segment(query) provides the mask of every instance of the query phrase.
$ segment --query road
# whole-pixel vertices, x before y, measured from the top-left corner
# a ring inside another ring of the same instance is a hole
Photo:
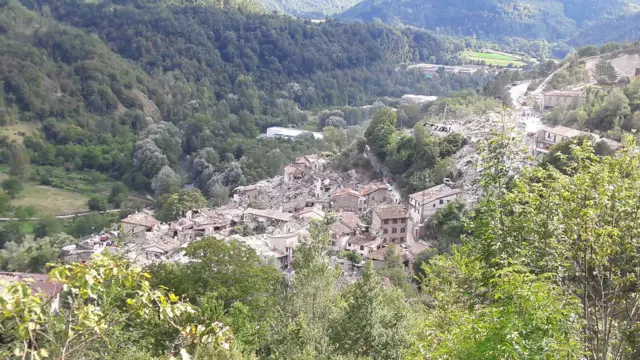
[[[531,81],[526,81],[511,88],[510,93],[514,107],[518,112],[518,122],[524,124],[524,129],[526,133],[534,133],[545,127],[542,122],[541,115],[534,111],[534,109],[528,106],[522,104],[523,101]]]
[[[67,215],[62,215],[54,216],[54,218],[59,219],[69,219],[73,218],[77,216],[86,216],[86,215],[99,213],[100,214],[108,213],[117,212],[121,211],[121,209],[114,209],[112,210],[108,210],[104,212],[87,212],[75,214]],[[15,221],[22,220],[33,221],[37,221],[40,219],[38,218],[29,218],[25,219],[15,218],[0,218],[0,222]]]

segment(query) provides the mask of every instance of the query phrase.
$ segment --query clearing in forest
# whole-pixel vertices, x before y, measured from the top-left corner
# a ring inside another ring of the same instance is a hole
[[[462,53],[462,57],[467,60],[474,61],[485,61],[486,65],[503,66],[507,66],[511,64],[515,67],[520,67],[525,65],[521,58],[514,55],[503,53],[499,53],[479,52],[467,50]]]

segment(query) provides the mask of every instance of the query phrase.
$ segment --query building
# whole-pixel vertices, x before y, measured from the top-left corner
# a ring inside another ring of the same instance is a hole
[[[325,212],[320,209],[316,207],[307,207],[298,213],[298,217],[302,219],[308,219],[320,221],[320,220],[324,219],[325,215]]]
[[[459,189],[454,189],[450,188],[446,185],[443,184],[409,195],[409,206],[411,218],[413,223],[419,229],[414,229],[414,238],[418,238],[422,234],[420,229],[425,222],[439,209],[443,208],[449,203],[456,200],[463,192]]]
[[[382,247],[382,240],[377,238],[371,234],[361,234],[350,238],[347,242],[346,250],[356,252],[366,257],[370,254],[374,252]]]
[[[349,239],[357,235],[364,226],[358,216],[352,212],[343,212],[338,214],[336,221],[332,225],[330,229],[330,246],[332,250],[337,250],[337,251],[346,249],[346,245]]]
[[[587,133],[574,129],[562,126],[557,126],[552,128],[545,128],[538,131],[535,138],[535,144],[533,148],[533,154],[537,159],[547,154],[550,152],[551,147],[563,141],[582,135],[587,135]]]
[[[559,105],[563,105],[567,106],[574,105],[582,101],[585,97],[584,93],[580,91],[552,91],[544,94],[543,103],[542,109],[552,108]]]
[[[293,216],[292,214],[273,210],[265,210],[249,208],[244,211],[243,220],[247,223],[254,226],[259,225],[267,226],[281,224],[290,221]]]
[[[381,206],[373,209],[371,231],[381,239],[383,245],[390,243],[404,243],[410,226],[410,215],[408,209],[403,205],[391,205],[387,206]]]
[[[332,209],[339,211],[363,211],[365,207],[366,197],[364,197],[358,192],[354,190],[349,188],[345,188],[337,191],[332,195]]]
[[[388,195],[388,185],[381,183],[375,183],[364,186],[360,189],[360,193],[365,199],[365,205],[370,208],[383,204],[387,203],[390,199]]]
[[[26,273],[18,272],[0,272],[0,289],[16,283],[23,282],[29,287],[32,294],[41,296],[44,301],[51,303],[51,312],[57,312],[60,307],[60,295],[63,291],[63,284],[49,278],[47,274]]]
[[[313,135],[317,139],[323,139],[323,135],[322,133],[303,130],[290,128],[278,127],[269,127],[266,132],[266,137],[273,138],[294,138],[301,135],[305,134],[309,134]]]
[[[155,230],[159,223],[153,216],[144,212],[138,212],[130,215],[121,221],[123,227],[122,231],[124,236],[136,236],[142,234],[146,232],[152,232]]]
[[[234,189],[234,199],[237,200],[242,199],[248,201],[259,200],[259,187],[252,185],[248,186],[241,186]]]

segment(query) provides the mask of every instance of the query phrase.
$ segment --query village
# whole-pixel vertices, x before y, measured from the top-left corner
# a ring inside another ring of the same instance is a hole
[[[477,151],[479,142],[488,137],[489,133],[504,126],[501,116],[491,114],[481,121],[474,119],[457,119],[437,124],[424,123],[433,136],[442,136],[454,132],[463,134],[470,142],[455,156],[458,169],[465,175],[455,183],[445,178],[445,183],[403,197],[382,169],[375,169],[374,173],[366,173],[353,169],[342,173],[332,167],[330,155],[315,154],[298,157],[295,162],[285,166],[283,174],[251,185],[237,187],[229,204],[216,208],[189,209],[180,219],[170,223],[162,223],[153,216],[153,210],[147,209],[134,213],[121,220],[117,230],[106,231],[81,240],[78,244],[63,246],[62,255],[66,262],[87,262],[93,254],[107,252],[122,254],[131,261],[142,266],[160,262],[189,262],[184,250],[190,243],[212,237],[222,241],[237,240],[253,248],[258,255],[284,272],[291,272],[295,251],[301,240],[310,235],[309,230],[312,221],[330,221],[329,253],[332,260],[343,265],[346,275],[355,274],[362,263],[354,264],[343,256],[348,253],[358,254],[359,259],[371,259],[377,267],[382,264],[386,248],[391,244],[397,244],[409,273],[417,256],[431,245],[425,231],[425,225],[436,212],[454,201],[460,201],[472,206],[481,195],[477,185],[478,169],[480,160]],[[584,135],[594,136],[596,141],[605,140],[613,150],[621,144],[585,132],[562,126],[550,127],[543,126],[535,109],[519,106],[508,118],[515,120],[514,127],[523,141],[521,145],[525,150],[522,166],[533,166],[547,154],[552,146],[565,140]],[[561,104],[581,101],[583,95],[579,92],[564,93],[553,92],[544,94],[544,104],[548,108]],[[286,134],[295,138],[305,132]]]
[[[158,262],[189,262],[183,251],[191,243],[211,236],[222,241],[237,240],[251,247],[266,261],[275,264],[283,271],[290,271],[297,246],[303,237],[308,236],[311,222],[331,219],[329,251],[333,256],[345,251],[359,254],[364,258],[381,264],[387,246],[394,243],[402,250],[405,263],[409,266],[416,255],[429,246],[419,239],[423,236],[425,223],[438,210],[460,197],[462,191],[443,184],[409,196],[409,202],[402,201],[390,183],[369,178],[370,174],[362,174],[354,170],[341,174],[332,169],[328,158],[318,155],[301,156],[293,163],[286,166],[282,175],[250,185],[236,188],[232,199],[227,205],[214,209],[193,209],[186,212],[182,218],[170,223],[162,223],[154,218],[152,211],[144,210],[130,215],[122,220],[118,230],[110,231],[84,239],[77,244],[65,246],[62,250],[66,262],[88,261],[93,254],[107,252],[124,254],[130,260],[142,266]],[[349,262],[334,256],[335,260],[345,264],[347,270],[355,270]]]

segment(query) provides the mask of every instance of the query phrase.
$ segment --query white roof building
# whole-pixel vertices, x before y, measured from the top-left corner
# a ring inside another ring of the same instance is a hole
[[[266,130],[266,137],[273,138],[293,138],[305,134],[311,134],[317,139],[323,139],[323,134],[318,132],[314,132],[305,130],[289,128],[279,127],[271,127]]]

